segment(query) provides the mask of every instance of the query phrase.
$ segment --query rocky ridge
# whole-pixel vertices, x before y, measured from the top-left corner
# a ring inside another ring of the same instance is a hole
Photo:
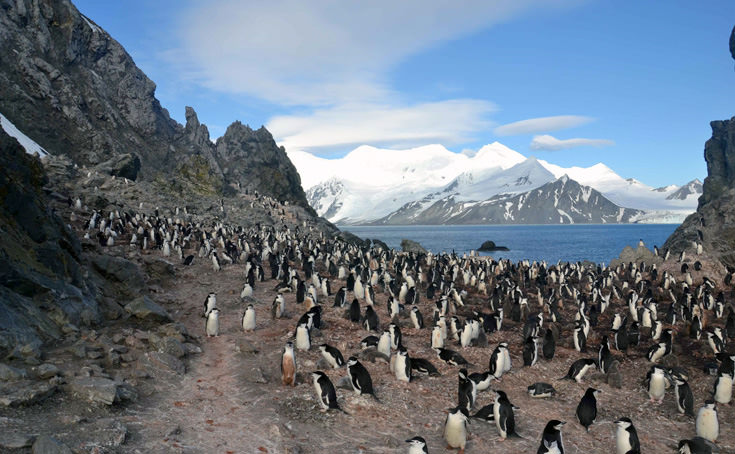
[[[242,191],[255,191],[299,205],[310,211],[296,169],[264,128],[255,131],[235,121],[215,144],[211,142],[206,126],[199,123],[193,108],[186,108],[186,125],[182,126],[173,120],[155,97],[155,85],[136,65],[124,48],[99,26],[79,12],[70,1],[20,1],[3,3],[0,18],[0,111],[21,130],[51,153],[67,155],[77,165],[94,166],[122,159],[127,162],[119,176],[156,182],[175,195],[193,191],[199,194],[230,196]]]

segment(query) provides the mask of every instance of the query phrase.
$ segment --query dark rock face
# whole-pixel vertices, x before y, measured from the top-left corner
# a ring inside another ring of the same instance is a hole
[[[696,242],[702,243],[703,249],[726,265],[735,266],[735,117],[729,120],[711,122],[712,136],[705,144],[704,156],[707,164],[708,175],[703,184],[703,193],[699,200],[697,211],[688,217],[667,240],[663,247],[676,254],[686,250],[696,249]]]
[[[257,130],[253,130],[248,126],[236,121],[227,128],[225,135],[217,140],[216,149],[216,156],[219,161],[226,183],[233,186],[239,190],[258,191],[280,200],[287,200],[294,201],[312,210],[306,202],[306,196],[303,190],[298,173],[282,147],[278,147],[269,131],[263,127]]]
[[[510,250],[507,247],[503,246],[497,246],[493,241],[487,240],[489,241],[484,241],[478,250],[479,251],[506,251]]]
[[[98,322],[102,316],[83,276],[81,264],[81,247],[76,237],[48,207],[42,188],[46,180],[40,161],[28,155],[15,139],[0,131],[0,204],[3,208],[0,212],[0,255],[3,265],[0,269],[0,344],[0,356],[24,345],[38,345],[44,341],[61,337],[59,326],[68,323],[77,325]],[[31,359],[36,348],[28,348],[19,355]],[[47,303],[55,301],[54,310],[49,310]]]
[[[269,132],[263,128],[254,131],[238,122],[232,124],[216,146],[210,140],[207,127],[201,124],[192,108],[186,107],[186,125],[182,126],[173,120],[155,97],[155,85],[135,64],[123,47],[101,28],[84,16],[67,0],[18,1],[2,3],[0,18],[0,111],[22,131],[53,154],[65,154],[79,165],[94,166],[106,173],[134,180],[138,178],[158,182],[169,192],[225,195],[232,194],[227,188],[257,190],[262,194],[300,205],[314,215],[306,200],[298,174],[283,150],[277,146]]]

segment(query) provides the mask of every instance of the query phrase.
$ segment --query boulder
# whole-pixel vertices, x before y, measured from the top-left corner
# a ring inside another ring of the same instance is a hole
[[[422,246],[417,242],[411,240],[405,239],[401,239],[401,247],[404,252],[414,253],[419,254],[426,254],[428,251]]]
[[[58,367],[52,364],[46,363],[35,368],[35,372],[37,377],[44,380],[49,379],[55,376],[59,375],[59,371]]]
[[[503,246],[497,246],[493,241],[487,240],[489,241],[484,241],[480,247],[479,246],[478,251],[488,252],[489,251],[506,251],[510,250],[507,247]]]
[[[19,380],[26,377],[26,371],[22,369],[17,368],[7,365],[3,363],[0,363],[0,381],[6,381]]]
[[[97,403],[102,403],[106,405],[113,405],[117,400],[117,392],[118,384],[113,380],[101,377],[75,377],[69,381],[68,387],[71,392],[81,398]]]
[[[32,445],[32,454],[72,454],[72,450],[62,442],[54,438],[47,435],[40,435]]]
[[[57,387],[46,382],[33,382],[23,380],[0,385],[0,405],[8,407],[14,407],[30,405],[41,401],[56,393]]]
[[[168,312],[159,305],[151,300],[148,296],[141,296],[136,298],[125,306],[125,310],[131,315],[139,319],[157,322],[170,322],[172,319]]]
[[[160,352],[148,352],[139,359],[140,364],[150,375],[154,376],[164,373],[168,373],[185,374],[185,364],[177,358],[169,354]]]
[[[141,163],[140,159],[137,155],[129,153],[125,153],[123,154],[117,155],[102,163],[97,165],[95,168],[98,172],[118,177],[123,177],[135,181],[141,168]]]
[[[0,448],[7,450],[19,450],[23,448],[31,447],[36,439],[36,436],[28,434],[18,433],[0,433]]]
[[[105,295],[118,300],[129,301],[138,297],[146,291],[146,282],[144,274],[138,265],[124,258],[100,254],[96,255],[90,254],[90,260],[94,270],[98,272],[102,279],[99,285]]]

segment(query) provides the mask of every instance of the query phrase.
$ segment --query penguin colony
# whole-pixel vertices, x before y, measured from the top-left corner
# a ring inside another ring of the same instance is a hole
[[[342,410],[344,418],[359,418],[359,414],[343,410],[354,397],[336,390],[333,380],[344,378],[356,397],[367,393],[372,401],[361,401],[361,405],[381,406],[380,393],[401,392],[411,395],[418,380],[425,387],[441,377],[458,376],[456,400],[420,411],[445,414],[441,436],[447,448],[471,451],[470,421],[487,422],[494,432],[483,425],[471,427],[475,437],[538,445],[538,453],[561,453],[576,441],[561,437],[564,424],[574,421],[590,433],[603,430],[615,433],[608,451],[631,453],[643,452],[635,427],[635,414],[607,416],[609,428],[602,429],[599,414],[609,398],[588,384],[603,383],[617,370],[646,363],[648,371],[640,370],[640,383],[622,383],[625,388],[640,388],[641,398],[654,406],[671,404],[660,412],[665,416],[685,415],[692,435],[671,448],[680,453],[716,452],[721,427],[732,422],[718,420],[717,406],[731,403],[735,368],[735,355],[728,345],[735,336],[735,311],[732,306],[733,270],[720,283],[703,276],[695,282],[682,253],[680,274],[643,263],[630,263],[612,268],[578,263],[513,262],[452,254],[415,254],[355,245],[302,228],[259,226],[247,229],[218,222],[193,223],[159,215],[94,211],[84,226],[86,238],[95,238],[105,248],[124,238],[130,247],[177,258],[183,266],[209,262],[214,274],[228,268],[242,274],[241,313],[226,313],[218,306],[217,295],[203,289],[203,332],[208,338],[221,335],[220,322],[225,317],[240,317],[243,335],[258,337],[258,328],[285,318],[293,322],[288,341],[282,347],[280,384],[296,389],[311,382],[318,411]],[[568,371],[564,377],[546,376],[543,381],[529,380],[523,387],[532,398],[557,399],[561,388],[567,401],[578,400],[578,405],[559,402],[555,419],[537,422],[532,411],[521,411],[508,398],[519,390],[504,387],[503,376],[543,368],[555,362]],[[688,384],[690,375],[712,375],[710,393],[697,395]],[[430,452],[426,438],[439,435],[422,433],[406,440],[408,453]],[[339,346],[330,341],[338,319],[352,325]],[[689,354],[700,369],[675,366],[680,362],[667,359]],[[270,306],[254,297],[259,286],[271,300]],[[300,365],[300,355],[318,366],[306,371]],[[387,371],[393,379],[376,381],[370,377]],[[523,428],[547,424],[541,435]],[[462,353],[484,360],[470,363]],[[453,395],[451,388],[437,392]]]

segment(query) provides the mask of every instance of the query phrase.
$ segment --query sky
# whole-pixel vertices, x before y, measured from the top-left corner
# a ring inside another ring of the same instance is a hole
[[[655,187],[705,178],[704,143],[711,135],[710,121],[735,117],[735,63],[729,55],[728,40],[735,21],[735,1],[571,0],[404,0],[400,1],[292,0],[175,0],[127,0],[123,2],[76,0],[75,6],[119,41],[157,87],[156,96],[174,119],[185,124],[185,106],[192,106],[214,139],[223,135],[228,125],[237,120],[256,128],[266,125],[279,145],[329,158],[340,157],[362,144],[395,149],[438,143],[455,152],[471,153],[496,140],[522,153],[563,166],[590,166],[602,161],[622,176],[635,178]]]

